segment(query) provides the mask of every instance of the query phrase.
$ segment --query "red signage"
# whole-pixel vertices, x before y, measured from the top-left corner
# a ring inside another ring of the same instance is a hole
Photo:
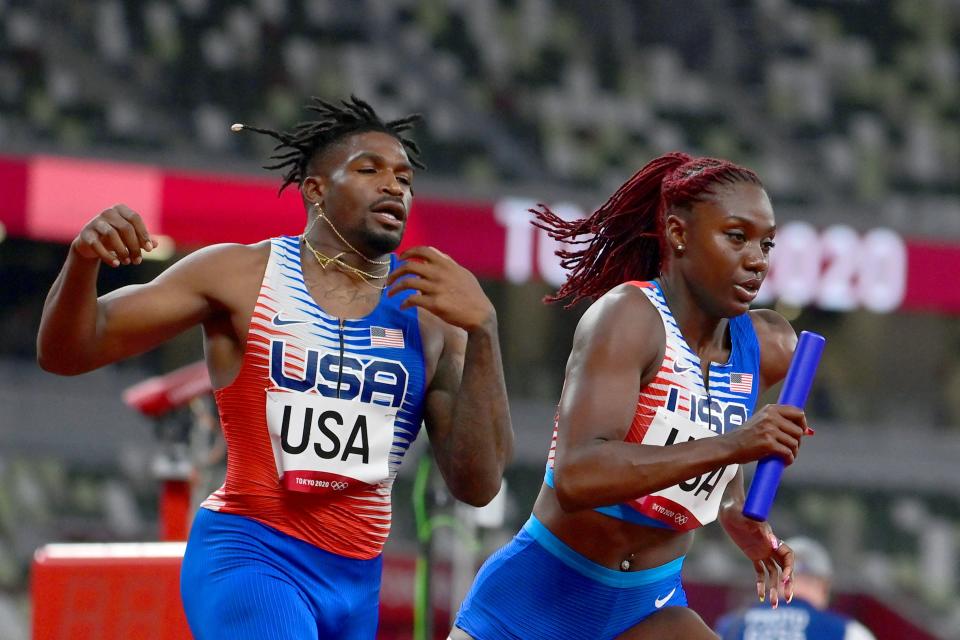
[[[0,159],[0,186],[6,196],[0,204],[0,220],[9,235],[59,242],[70,242],[84,221],[120,201],[142,213],[153,235],[165,235],[183,248],[222,242],[254,242],[269,236],[300,233],[305,225],[305,212],[297,189],[289,188],[278,198],[279,179],[170,171],[155,167],[43,156]],[[907,238],[882,227],[862,234],[843,224],[819,230],[804,222],[782,223],[772,257],[771,272],[761,292],[761,302],[781,301],[796,306],[811,306],[840,311],[862,308],[881,313],[900,309],[960,314],[960,287],[954,282],[960,270],[960,247]],[[528,210],[536,201],[505,197],[492,202],[458,201],[418,196],[408,222],[404,245],[433,244],[481,277],[520,283],[536,278],[558,286],[566,277],[554,253],[558,244],[532,225]],[[585,215],[582,209],[570,203],[549,203],[556,213],[570,218]]]

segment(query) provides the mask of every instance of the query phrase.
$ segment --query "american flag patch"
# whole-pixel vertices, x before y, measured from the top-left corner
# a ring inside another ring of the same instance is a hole
[[[402,329],[387,328],[376,326],[370,326],[370,341],[372,346],[400,348],[404,348],[405,344]]]
[[[753,382],[753,374],[743,373],[731,373],[729,387],[731,392],[748,394],[752,392]]]

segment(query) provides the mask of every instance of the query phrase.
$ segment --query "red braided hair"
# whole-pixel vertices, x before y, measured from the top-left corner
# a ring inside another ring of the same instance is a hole
[[[687,207],[706,198],[716,185],[746,182],[763,187],[759,177],[752,171],[725,160],[705,157],[695,158],[681,152],[672,152],[656,158],[640,169],[601,206],[587,218],[572,221],[563,220],[542,203],[529,211],[537,217],[532,223],[556,240],[575,245],[586,245],[577,249],[561,249],[556,252],[569,275],[566,281],[555,294],[546,297],[544,301],[553,302],[571,298],[566,307],[570,307],[583,299],[596,299],[617,285],[633,279],[649,280],[659,275],[665,251],[664,223],[668,212],[673,208]]]

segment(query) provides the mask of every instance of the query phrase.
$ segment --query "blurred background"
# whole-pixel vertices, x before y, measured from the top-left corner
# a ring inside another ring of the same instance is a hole
[[[148,279],[202,244],[300,233],[305,218],[295,193],[275,198],[280,178],[261,169],[271,147],[262,137],[230,134],[232,121],[282,129],[299,121],[308,96],[365,98],[386,118],[420,111],[427,119],[415,134],[429,170],[420,173],[407,242],[435,244],[475,271],[496,306],[518,447],[503,496],[483,513],[452,504],[418,460],[425,442],[407,459],[395,489],[395,526],[387,551],[381,638],[412,638],[414,559],[430,554],[435,633],[443,632],[478,563],[525,521],[541,482],[566,355],[581,308],[544,307],[539,300],[563,279],[550,240],[528,225],[527,205],[543,201],[571,215],[586,214],[650,158],[671,150],[724,157],[757,170],[771,194],[781,229],[762,303],[829,340],[807,413],[818,432],[785,476],[771,519],[781,536],[806,534],[824,541],[834,556],[838,602],[882,638],[960,638],[960,92],[960,3],[956,0],[342,0],[97,0],[78,2],[0,0],[0,429],[0,638],[31,638],[30,568],[37,548],[53,542],[131,542],[163,539],[163,480],[189,478],[194,500],[221,482],[224,464],[209,401],[203,395],[155,419],[124,402],[123,390],[201,359],[200,331],[189,332],[152,353],[73,379],[41,373],[35,362],[35,337],[43,302],[77,230],[101,209],[121,201],[140,211],[163,243],[162,259],[102,273],[101,291]],[[708,620],[745,600],[753,587],[752,567],[715,525],[702,532],[684,568],[693,604]],[[415,520],[415,501],[437,527]]]

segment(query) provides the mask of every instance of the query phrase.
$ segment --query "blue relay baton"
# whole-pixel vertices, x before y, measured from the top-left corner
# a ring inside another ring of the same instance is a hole
[[[778,404],[788,405],[803,408],[807,399],[825,343],[825,337],[812,332],[802,331],[779,397]],[[777,456],[769,456],[759,461],[743,509],[743,514],[749,518],[761,522],[766,521],[775,497],[785,465],[783,460]]]

